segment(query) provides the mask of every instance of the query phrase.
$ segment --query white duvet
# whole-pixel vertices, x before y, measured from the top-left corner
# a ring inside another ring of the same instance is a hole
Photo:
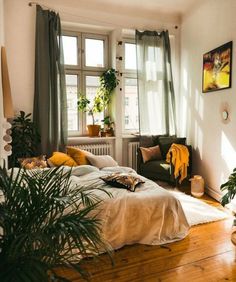
[[[127,191],[126,189],[116,188],[107,185],[98,177],[116,172],[126,172],[137,176],[136,172],[130,168],[122,167],[115,167],[105,168],[101,170],[91,166],[81,166],[72,169],[72,183],[85,186],[91,185],[100,186],[111,193],[113,197],[110,197],[104,193],[98,190],[93,190],[104,200],[100,207],[99,217],[102,222],[102,234],[105,240],[110,244],[113,249],[118,249],[125,245],[137,243],[153,245],[158,245],[168,243],[182,239],[188,234],[189,226],[181,205],[178,199],[166,190],[162,188],[152,181],[140,176],[138,176],[146,182],[138,186],[134,192]]]

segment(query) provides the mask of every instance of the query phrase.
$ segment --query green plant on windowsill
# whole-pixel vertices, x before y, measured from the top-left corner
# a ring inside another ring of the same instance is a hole
[[[114,122],[112,121],[110,116],[106,116],[102,121],[104,125],[104,126],[101,132],[101,135],[105,137],[110,137],[114,136]]]
[[[86,112],[90,115],[91,115],[93,123],[92,125],[88,125],[89,135],[92,136],[96,136],[99,134],[100,126],[95,124],[95,117],[96,113],[100,113],[104,111],[107,107],[111,100],[111,98],[113,91],[119,83],[119,81],[116,76],[116,72],[115,69],[111,68],[107,70],[99,77],[100,84],[93,101],[88,100],[85,95],[82,94],[80,95],[77,103],[79,111]],[[94,133],[93,131],[94,128]]]
[[[87,277],[88,274],[81,265],[81,259],[90,256],[97,256],[101,250],[109,250],[106,243],[101,237],[100,228],[101,221],[95,216],[99,213],[98,209],[102,201],[99,197],[94,194],[93,189],[98,189],[102,192],[111,195],[104,190],[94,186],[84,187],[73,185],[71,181],[71,176],[72,170],[60,167],[47,170],[27,170],[14,168],[9,175],[5,168],[0,167],[0,274],[0,281],[9,282],[24,282],[29,281],[33,282],[48,281],[54,276],[54,281],[69,281],[62,278],[63,272],[59,272],[58,267],[73,269],[79,272],[83,277]]]

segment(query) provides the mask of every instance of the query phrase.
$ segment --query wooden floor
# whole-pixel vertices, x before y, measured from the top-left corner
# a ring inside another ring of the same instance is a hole
[[[113,267],[107,255],[101,255],[101,260],[95,261],[91,259],[84,262],[84,266],[90,273],[90,277],[89,281],[112,281],[116,282],[133,281],[148,281],[152,282],[163,281],[168,281],[172,282],[179,281],[183,282],[202,281],[206,282],[225,281],[236,281],[236,247],[230,242],[230,237],[232,222],[232,216],[231,218],[217,222],[199,225],[191,228],[188,236],[181,241],[161,246],[136,245],[126,246],[114,252],[113,257],[114,263]],[[64,276],[71,281],[86,281],[79,277],[79,275],[71,271],[64,271]],[[219,206],[219,204],[207,196],[204,196],[203,200],[212,205]],[[60,270],[61,274],[64,270]]]

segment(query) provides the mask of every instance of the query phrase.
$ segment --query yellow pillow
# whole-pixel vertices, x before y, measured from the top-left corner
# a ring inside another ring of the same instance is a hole
[[[90,165],[90,163],[87,159],[86,156],[91,155],[93,154],[89,152],[78,148],[68,146],[67,149],[67,154],[71,157],[76,161],[77,165]]]
[[[51,156],[49,159],[49,160],[53,165],[58,166],[63,165],[72,167],[73,166],[77,166],[77,164],[75,160],[71,157],[64,153],[60,152],[53,152],[52,158]]]

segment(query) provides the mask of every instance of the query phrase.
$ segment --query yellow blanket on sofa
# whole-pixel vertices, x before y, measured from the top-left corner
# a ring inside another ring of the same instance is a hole
[[[174,167],[174,175],[176,179],[179,175],[180,176],[179,183],[181,183],[187,176],[187,168],[189,165],[189,153],[188,148],[184,145],[177,144],[173,143],[170,148],[166,156],[166,160],[169,164],[171,160],[171,154],[172,156],[172,163]]]

